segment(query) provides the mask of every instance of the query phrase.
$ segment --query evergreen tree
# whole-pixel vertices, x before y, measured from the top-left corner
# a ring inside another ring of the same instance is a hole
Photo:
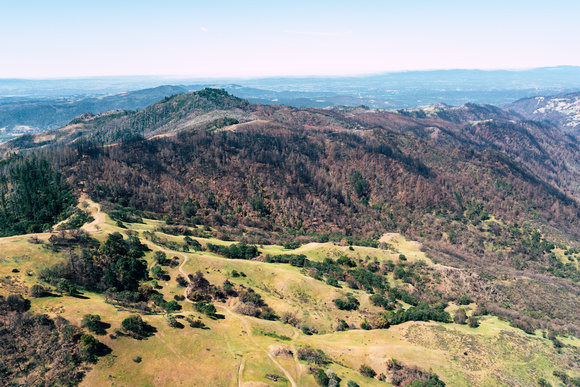
[[[0,177],[0,236],[7,236],[28,233],[41,232],[55,224],[64,213],[75,204],[75,199],[71,190],[63,175],[51,167],[45,159],[33,156],[25,159],[18,158],[10,161],[8,171]]]

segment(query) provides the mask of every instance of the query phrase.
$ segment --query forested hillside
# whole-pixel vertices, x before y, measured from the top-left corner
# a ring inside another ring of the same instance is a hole
[[[33,157],[29,158],[16,157],[3,163],[0,175],[0,236],[5,236],[39,232],[49,229],[59,220],[63,219],[76,203],[76,199],[70,186],[66,181],[63,175],[52,167],[45,159]]]
[[[425,247],[435,259],[478,273],[492,283],[498,275],[532,275],[537,293],[524,296],[525,288],[514,285],[499,291],[499,283],[480,296],[523,313],[560,319],[565,324],[576,324],[580,302],[577,295],[578,266],[574,255],[567,255],[569,261],[558,258],[554,251],[576,247],[580,228],[577,167],[580,156],[575,138],[564,136],[547,124],[522,121],[498,109],[473,105],[437,113],[398,114],[355,108],[324,110],[254,105],[215,89],[174,96],[136,113],[118,113],[78,119],[63,129],[39,137],[31,136],[23,148],[40,149],[65,175],[72,186],[121,213],[144,217],[144,211],[174,224],[211,226],[219,238],[264,244],[273,242],[345,240],[349,243],[377,246],[381,233],[395,231],[425,242]],[[566,307],[553,309],[550,287],[556,285],[563,288]],[[5,145],[15,151],[22,139]],[[469,289],[475,296],[480,288]]]
[[[171,96],[138,112],[121,111],[81,115],[59,130],[22,137],[3,145],[2,200],[1,224],[3,236],[42,231],[71,216],[59,229],[82,227],[99,238],[78,230],[31,237],[23,249],[44,262],[35,278],[47,288],[81,299],[80,291],[99,294],[108,303],[143,314],[170,314],[180,309],[186,296],[195,312],[216,321],[187,320],[192,328],[224,329],[217,320],[217,310],[228,311],[227,329],[232,329],[231,315],[295,327],[293,338],[272,333],[277,340],[295,339],[352,330],[381,330],[415,320],[479,327],[478,316],[492,315],[533,337],[542,329],[550,345],[539,352],[563,369],[576,372],[573,366],[561,366],[577,355],[574,345],[568,347],[555,337],[580,335],[580,244],[580,216],[578,184],[580,159],[576,138],[564,135],[548,123],[536,123],[493,107],[472,105],[392,113],[364,108],[303,109],[252,104],[216,89]],[[119,334],[145,340],[155,332],[138,316],[128,316]],[[379,365],[396,381],[398,372],[438,383],[437,375],[392,362]],[[436,349],[424,333],[413,335],[413,325],[402,327],[409,342]],[[294,361],[325,361],[317,351],[300,348]],[[188,275],[181,269],[190,256],[197,271]],[[184,325],[169,315],[166,329],[183,329]],[[31,256],[12,255],[11,262],[22,266]],[[268,331],[263,327],[244,331],[254,343],[253,334]],[[75,194],[88,200],[74,212]],[[358,369],[365,378],[374,378],[372,367]],[[105,339],[109,346],[127,349],[114,338]],[[314,367],[309,372],[330,379],[325,370]],[[219,279],[223,285],[212,285],[203,274]],[[476,344],[468,353],[497,344]],[[9,278],[4,283],[12,290],[20,286]],[[519,375],[520,380],[538,380],[539,376]],[[20,375],[11,359],[10,375]],[[445,377],[464,378],[442,369]],[[32,270],[28,268],[26,281],[32,281]],[[531,341],[520,347],[529,353]],[[242,359],[238,379],[244,379]],[[94,218],[81,209],[91,207]],[[97,315],[86,319],[98,324]],[[78,346],[78,336],[69,343]]]

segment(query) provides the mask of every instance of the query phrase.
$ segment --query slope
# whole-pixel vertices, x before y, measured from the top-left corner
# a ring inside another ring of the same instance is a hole
[[[460,270],[448,273],[462,280],[476,274],[485,281],[444,289],[443,296],[455,301],[465,295],[486,300],[506,316],[540,328],[547,320],[564,330],[578,332],[578,282],[577,237],[580,225],[576,191],[577,174],[560,161],[577,159],[579,153],[572,143],[560,141],[552,127],[524,122],[504,122],[509,114],[472,105],[448,111],[447,121],[438,117],[421,118],[364,109],[301,109],[251,104],[216,89],[170,97],[137,113],[120,112],[73,123],[57,132],[65,134],[57,140],[31,141],[29,150],[40,144],[45,156],[62,170],[76,189],[84,191],[114,214],[121,224],[149,212],[166,221],[171,231],[175,225],[211,227],[213,237],[261,244],[333,241],[350,245],[379,246],[379,237],[386,232],[401,232],[422,242],[430,257]],[[82,128],[75,136],[67,134],[74,125]],[[19,149],[14,141],[6,146]]]
[[[78,99],[71,97],[52,100],[40,100],[18,101],[11,103],[0,103],[0,128],[3,128],[4,133],[11,133],[15,127],[22,126],[30,127],[39,132],[60,127],[79,115],[89,112],[97,114],[112,110],[139,110],[170,95],[186,92],[183,88],[175,86],[161,86],[154,88],[101,96]]]
[[[504,109],[518,113],[530,120],[543,121],[548,121],[558,126],[563,132],[575,135],[578,133],[578,127],[580,124],[580,93],[572,93],[570,94],[561,94],[550,96],[540,96],[521,99],[512,103],[505,105]]]
[[[149,268],[155,267],[157,251],[178,257],[179,266],[163,266],[167,276],[157,284],[159,293],[169,301],[185,291],[177,281],[178,275],[201,272],[208,281],[224,291],[228,281],[238,293],[251,287],[282,319],[266,320],[239,313],[242,296],[212,301],[218,311],[213,317],[198,311],[185,301],[179,301],[182,311],[163,311],[149,300],[150,312],[143,315],[143,319],[157,330],[153,335],[136,340],[122,326],[122,321],[139,310],[139,304],[123,302],[112,294],[84,290],[75,296],[62,293],[37,277],[46,268],[71,258],[68,252],[50,252],[49,234],[38,235],[40,242],[31,243],[26,236],[0,239],[3,249],[0,295],[19,293],[26,296],[32,285],[40,283],[52,291],[52,295],[32,299],[32,313],[47,313],[51,318],[62,317],[79,326],[85,314],[98,314],[107,327],[106,334],[96,336],[113,351],[93,365],[83,381],[83,385],[271,385],[290,385],[313,386],[317,384],[310,368],[331,370],[345,382],[352,380],[361,385],[389,385],[379,379],[362,376],[358,370],[363,363],[393,382],[401,375],[397,367],[409,373],[414,365],[427,374],[429,369],[449,385],[490,385],[535,384],[541,379],[554,383],[560,380],[551,372],[555,370],[572,378],[580,375],[580,370],[571,360],[580,355],[577,339],[560,337],[562,346],[558,349],[538,332],[527,334],[490,315],[479,316],[480,325],[474,328],[452,323],[408,322],[385,329],[361,330],[359,325],[380,315],[382,309],[370,303],[370,294],[360,289],[346,289],[347,283],[341,281],[338,287],[330,285],[289,264],[265,262],[267,255],[274,256],[291,253],[304,254],[313,262],[336,261],[346,256],[362,269],[375,261],[387,266],[391,263],[408,271],[418,261],[427,273],[443,273],[451,268],[432,263],[420,250],[420,245],[397,234],[385,236],[391,247],[387,250],[357,246],[351,248],[330,243],[308,244],[292,251],[273,245],[260,246],[260,256],[255,260],[234,260],[206,251],[183,253],[146,240],[147,232],[164,226],[164,222],[144,218],[143,223],[127,223],[125,227],[152,248],[146,257]],[[108,215],[90,235],[102,243],[114,231],[129,232],[118,227]],[[337,309],[332,300],[349,292],[361,302],[358,310],[346,311]],[[412,286],[386,271],[385,275],[392,287],[411,290]],[[205,249],[210,243],[232,246],[232,242],[196,237]],[[156,231],[167,242],[187,243],[183,236],[175,236]],[[96,219],[100,219],[96,203],[88,201],[84,205]],[[475,313],[476,305],[472,303],[464,306],[469,314]],[[336,332],[336,322],[346,319],[347,325]],[[314,357],[308,348],[319,350],[323,358]],[[452,313],[460,307],[452,303],[445,309]],[[189,326],[188,321],[199,321],[204,328]],[[171,315],[179,324],[170,327]],[[409,257],[407,262],[400,259],[402,253]],[[398,366],[393,368],[391,359],[395,359]],[[398,302],[403,309],[410,306]],[[144,282],[154,284],[150,277]],[[192,233],[202,229],[190,228]]]

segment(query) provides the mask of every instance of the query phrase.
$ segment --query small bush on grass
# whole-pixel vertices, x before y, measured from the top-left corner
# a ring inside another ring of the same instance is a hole
[[[171,327],[175,328],[179,328],[181,329],[185,326],[179,322],[174,316],[168,316],[166,319],[166,323]]]
[[[97,314],[85,314],[82,319],[82,324],[81,326],[98,335],[106,335],[106,329],[110,327],[110,324],[101,321],[101,317]]]
[[[194,309],[199,312],[204,314],[210,317],[214,317],[216,315],[217,311],[216,307],[212,304],[208,304],[203,302],[198,302],[193,304]]]
[[[327,364],[331,362],[330,360],[323,351],[319,349],[315,349],[309,346],[305,347],[299,348],[298,347],[297,352],[299,360],[301,360],[318,365],[322,365]]]
[[[205,328],[205,324],[199,319],[195,320],[190,317],[187,317],[186,320],[192,328]]]
[[[138,339],[142,339],[150,336],[156,331],[154,327],[145,322],[139,315],[133,315],[128,317],[122,321],[122,326],[133,338]]]
[[[334,301],[335,305],[341,310],[345,310],[349,311],[353,310],[357,310],[360,304],[358,300],[350,293],[347,293],[345,297],[344,298],[336,299]]]
[[[43,286],[39,284],[34,284],[29,290],[29,296],[33,298],[39,298],[44,297],[50,295],[50,291],[49,293]]]
[[[377,375],[375,371],[369,366],[365,364],[364,364],[360,366],[359,371],[361,374],[362,375],[366,377],[373,378]]]

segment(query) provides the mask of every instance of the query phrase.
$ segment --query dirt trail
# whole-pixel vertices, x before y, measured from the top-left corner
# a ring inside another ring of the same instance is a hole
[[[97,232],[100,228],[105,222],[105,214],[101,212],[100,204],[93,202],[86,194],[82,194],[79,199],[79,203],[87,202],[88,206],[86,208],[94,219],[91,223],[83,225],[81,229],[87,232]],[[53,235],[57,232],[45,232],[43,233],[37,233],[17,235],[6,237],[0,238],[0,243],[11,242],[9,241],[18,240],[24,237],[30,238],[35,237],[41,239],[47,239]],[[53,226],[53,230],[60,224],[67,220],[63,220]]]
[[[257,343],[253,337],[251,332],[250,327],[246,319],[238,315],[233,313],[230,309],[224,306],[220,305],[215,305],[216,307],[224,310],[228,312],[232,316],[241,320],[244,325],[248,337],[252,343],[262,350],[270,359],[285,375],[287,379],[293,387],[296,387],[297,385],[294,380],[290,374],[275,358],[270,352],[266,350]]]
[[[251,121],[236,124],[224,127],[218,130],[222,131],[235,131],[251,124],[267,124],[271,122],[267,120],[256,119]]]
[[[232,312],[228,307],[221,305],[215,305],[216,307],[225,311],[231,316],[240,320],[244,327],[247,335],[251,342],[264,353],[285,376],[292,386],[296,387],[297,385],[290,373],[280,364],[270,352],[259,345],[252,335],[250,326],[245,318]],[[79,204],[84,202],[89,205],[83,209],[87,210],[94,219],[91,223],[85,224],[80,228],[87,232],[98,232],[105,222],[105,215],[101,210],[100,204],[92,201],[86,194],[82,194],[79,200]],[[168,254],[176,254],[181,256],[183,261],[177,270],[189,281],[188,276],[183,269],[188,259],[187,255],[160,247],[148,241],[144,241],[146,245],[162,251]],[[44,233],[39,233],[22,235],[0,238],[0,243],[19,239],[25,236],[29,238],[36,237],[46,239],[55,234],[54,232],[48,232]],[[186,362],[186,358],[159,336],[160,341],[164,343],[177,357],[182,362]],[[242,377],[245,361],[243,356],[238,371],[238,386],[243,386]],[[300,376],[301,370],[294,345],[292,344],[296,366],[297,375]],[[295,331],[293,342],[298,336],[298,332]],[[186,302],[193,303],[192,301],[186,298]]]
[[[293,387],[298,386],[290,374],[275,358],[270,352],[266,350],[260,345],[256,342],[252,335],[250,327],[246,319],[239,315],[233,313],[230,309],[225,306],[215,304],[216,308],[222,309],[228,313],[231,316],[238,319],[242,322],[248,337],[253,344],[260,349],[263,353],[267,355],[270,360],[276,365],[278,369],[283,372],[287,379]],[[184,272],[183,267],[186,263],[188,258],[185,254],[179,253],[178,254],[185,258],[181,264],[178,269],[183,276],[189,280],[187,274]],[[244,364],[244,357],[242,360],[238,373],[238,385],[242,387],[242,375]],[[186,302],[193,303],[192,301],[186,298]],[[294,335],[297,335],[296,331]],[[164,250],[167,252],[169,250]]]
[[[297,351],[295,344],[296,339],[300,336],[297,330],[295,330],[292,338],[291,347],[292,352],[295,363],[296,374],[297,376],[298,381],[299,381],[302,373],[302,367],[299,362]]]
[[[181,264],[178,269],[181,274],[189,281],[188,275],[184,272],[183,267],[187,261],[188,259],[188,258],[185,254],[181,253],[177,253],[180,255],[184,258],[183,262]],[[187,301],[191,301],[189,300],[186,298]],[[166,251],[167,253],[167,250]]]
[[[243,356],[241,362],[238,372],[238,386],[241,387],[242,387],[243,384],[242,379],[243,371],[244,367],[245,359]]]
[[[99,203],[94,202],[89,198],[87,194],[83,193],[79,199],[80,204],[81,203],[85,202],[89,205],[84,209],[89,211],[91,215],[94,219],[91,223],[85,224],[80,228],[83,230],[89,232],[97,232],[105,222],[105,214],[101,212],[101,207]]]

